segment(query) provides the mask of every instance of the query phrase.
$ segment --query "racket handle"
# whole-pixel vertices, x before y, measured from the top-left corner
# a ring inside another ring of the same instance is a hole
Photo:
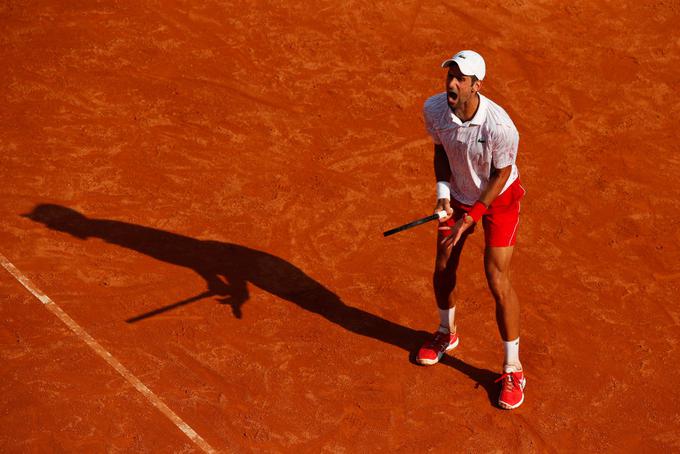
[[[383,236],[388,236],[414,227],[434,220],[443,219],[446,215],[446,211],[442,210],[429,216],[416,220],[393,229],[383,232]]]

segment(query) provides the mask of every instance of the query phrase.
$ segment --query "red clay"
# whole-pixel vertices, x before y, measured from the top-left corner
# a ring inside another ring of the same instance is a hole
[[[518,2],[448,6],[422,2],[232,3],[38,2],[0,5],[2,103],[0,109],[0,251],[216,449],[233,452],[422,452],[679,451],[680,443],[679,388],[680,192],[677,124],[680,116],[680,37],[676,30],[680,11],[674,2]],[[488,61],[484,93],[507,109],[521,132],[518,166],[527,191],[514,262],[514,283],[523,304],[521,357],[528,377],[526,403],[513,413],[495,407],[502,351],[480,261],[484,238],[476,232],[465,248],[458,292],[459,348],[439,366],[416,367],[411,355],[438,321],[429,281],[434,258],[435,227],[419,227],[385,239],[380,232],[429,213],[433,207],[432,147],[420,120],[423,100],[444,88],[442,60],[463,48],[477,49]],[[1,272],[0,450],[4,452],[198,452],[198,448],[7,273]]]

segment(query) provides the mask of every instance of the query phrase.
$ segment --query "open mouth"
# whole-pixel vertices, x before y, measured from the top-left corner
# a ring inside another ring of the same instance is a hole
[[[448,91],[447,94],[448,98],[452,101],[456,101],[458,96],[457,93],[450,91]]]

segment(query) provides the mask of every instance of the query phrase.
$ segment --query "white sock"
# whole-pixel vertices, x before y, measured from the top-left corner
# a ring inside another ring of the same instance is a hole
[[[503,342],[504,344],[505,357],[504,364],[504,369],[509,367],[514,369],[514,371],[519,371],[523,369],[519,360],[519,336],[517,339],[507,342]],[[504,374],[509,371],[504,370]]]
[[[439,331],[446,333],[455,332],[455,325],[454,321],[455,317],[455,307],[452,308],[443,310],[444,309],[439,309],[440,322]]]

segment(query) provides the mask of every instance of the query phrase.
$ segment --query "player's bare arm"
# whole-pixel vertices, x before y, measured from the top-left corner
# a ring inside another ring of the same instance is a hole
[[[512,172],[512,165],[499,169],[493,169],[493,170],[488,183],[486,187],[483,191],[479,199],[482,203],[488,207],[500,194]]]
[[[451,171],[446,153],[443,145],[439,144],[434,144],[434,170],[437,183],[438,182],[450,182],[451,176]],[[453,212],[450,206],[450,199],[445,197],[441,198],[438,198],[434,212],[437,213],[443,210],[448,214],[445,218],[440,219],[441,223],[447,220],[452,216]]]

